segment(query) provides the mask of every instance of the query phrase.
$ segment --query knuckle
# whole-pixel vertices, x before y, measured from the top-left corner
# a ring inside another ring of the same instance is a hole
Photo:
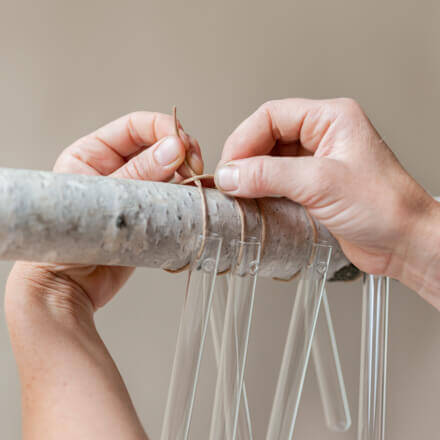
[[[258,107],[257,111],[266,112],[272,108],[273,106],[274,101],[272,100],[270,100],[265,102]]]
[[[63,172],[63,171],[68,169],[70,160],[69,159],[68,155],[65,151],[61,153],[61,154],[57,159],[54,165],[53,170],[56,172]]]
[[[345,115],[352,117],[357,116],[362,113],[363,113],[362,109],[359,103],[355,100],[351,98],[340,98],[337,100],[337,104]]]
[[[144,146],[144,141],[139,133],[136,122],[139,118],[139,117],[143,113],[138,111],[139,112],[132,112],[128,114],[127,113],[126,119],[127,117],[127,132],[129,137],[134,145],[140,146]]]
[[[147,173],[145,169],[145,164],[140,160],[137,159],[139,158],[134,158],[128,162],[124,168],[126,174],[128,178],[134,179],[137,180],[143,180],[147,178]]]
[[[268,176],[267,175],[267,166],[266,162],[262,159],[256,159],[252,167],[250,167],[249,185],[255,193],[259,193],[263,191],[266,187],[268,182],[267,181]]]
[[[268,114],[271,114],[274,110],[276,108],[284,101],[282,100],[273,99],[265,102],[262,104],[260,106],[257,111],[264,112]]]
[[[56,172],[68,172],[73,169],[73,165],[72,163],[74,160],[74,151],[73,147],[74,146],[65,148],[56,160],[53,169]]]

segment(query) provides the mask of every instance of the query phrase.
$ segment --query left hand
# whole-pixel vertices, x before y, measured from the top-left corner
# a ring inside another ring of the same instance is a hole
[[[137,112],[127,115],[78,140],[64,150],[55,163],[54,171],[61,173],[72,173],[144,180],[167,181],[174,177],[179,181],[182,176],[187,177],[183,164],[186,153],[190,165],[196,173],[202,173],[203,167],[200,148],[196,140],[180,129],[180,138],[174,135],[174,122],[171,116],[159,113]],[[55,301],[49,302],[57,305],[63,296],[58,292],[67,292],[68,296],[84,293],[93,310],[100,308],[112,298],[128,279],[134,269],[125,267],[68,265],[19,262],[14,266],[8,281],[8,290],[16,290],[14,285],[18,283],[22,290],[22,282],[38,287],[37,294],[54,291],[60,297]],[[70,305],[73,298],[67,298]]]
[[[94,322],[94,311],[108,302],[118,291],[132,273],[133,268],[98,266],[49,264],[17,262],[11,272],[6,288],[5,311],[12,344],[19,371],[22,397],[23,439],[58,439],[71,440],[81,438],[95,439],[112,438],[143,440],[147,438],[119,371],[99,335]],[[195,172],[202,173],[203,166],[198,143],[182,131],[175,137],[173,117],[157,113],[138,112],[125,116],[82,138],[66,149],[56,161],[55,172],[74,173],[146,180],[166,181],[174,177],[178,182],[185,174],[185,156]]]

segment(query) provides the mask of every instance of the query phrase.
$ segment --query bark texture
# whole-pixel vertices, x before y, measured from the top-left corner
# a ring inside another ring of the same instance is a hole
[[[201,196],[195,187],[161,183],[75,175],[54,174],[49,172],[9,169],[0,169],[0,260],[28,260],[49,262],[138,266],[173,269],[184,267],[198,247],[197,238],[202,230]],[[313,239],[313,229],[302,207],[284,198],[261,199],[267,225],[266,242],[260,268],[260,276],[287,278],[298,271],[307,258],[309,242]],[[225,270],[231,265],[232,255],[231,239],[240,239],[241,220],[234,200],[213,189],[206,189],[210,232],[219,234],[225,239],[219,270]],[[320,239],[326,240],[335,246],[329,276],[346,272],[345,279],[353,279],[358,273],[344,256],[336,241],[324,227],[319,226]],[[241,199],[245,210],[247,236],[261,237],[261,222],[255,201]]]

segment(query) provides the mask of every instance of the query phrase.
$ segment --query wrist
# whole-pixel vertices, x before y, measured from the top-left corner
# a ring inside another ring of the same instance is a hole
[[[5,297],[5,311],[9,329],[16,331],[39,326],[58,326],[66,329],[93,325],[93,307],[91,301],[79,285],[67,277],[52,272],[42,265],[26,262],[19,262],[14,265],[7,282]]]
[[[397,256],[391,275],[418,293],[426,300],[440,310],[440,204],[431,198],[428,204],[416,218],[409,233],[402,241],[406,244]]]
[[[76,357],[85,357],[92,362],[97,358],[100,363],[104,349],[93,321],[93,309],[90,302],[75,284],[49,271],[35,263],[20,263],[15,264],[8,279],[5,298],[5,312],[11,343],[18,368],[22,387],[28,387],[26,393],[35,391],[35,387],[47,390],[57,386],[64,370],[72,376]],[[34,385],[38,377],[38,386]]]
[[[23,429],[25,438],[112,438],[116,426],[118,438],[146,439],[145,435],[122,379],[111,357],[96,330],[93,319],[94,308],[89,298],[80,286],[63,273],[53,273],[44,266],[32,263],[17,263],[10,274],[6,288],[5,307],[12,345],[20,376],[23,410]]]

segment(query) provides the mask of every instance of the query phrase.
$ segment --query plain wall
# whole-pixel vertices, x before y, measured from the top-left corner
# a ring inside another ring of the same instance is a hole
[[[78,0],[74,1],[3,1],[0,10],[0,135],[1,143],[0,166],[49,170],[58,154],[74,140],[113,119],[136,109],[169,112],[176,103],[185,128],[200,140],[209,172],[214,169],[226,137],[242,119],[268,99],[297,96],[315,98],[349,96],[358,100],[406,168],[433,194],[440,194],[438,171],[440,153],[438,136],[440,88],[440,2],[400,0],[384,1],[315,0],[293,1],[155,1]],[[186,275],[173,275],[157,270],[139,269],[121,293],[97,315],[98,328],[122,372],[145,428],[153,440],[159,438]],[[440,365],[440,314],[405,287],[393,281],[390,309],[387,439],[435,438],[439,437]],[[256,440],[264,437],[296,285],[263,280],[259,282],[246,376]],[[346,434],[327,432],[313,369],[309,370],[297,424],[296,438],[355,439],[359,367],[360,314],[360,282],[329,286],[329,293],[354,424]],[[20,438],[19,383],[3,319],[0,328],[0,438]],[[191,438],[206,440],[215,373],[211,347],[204,362]],[[10,263],[0,264],[1,281],[6,280]]]

